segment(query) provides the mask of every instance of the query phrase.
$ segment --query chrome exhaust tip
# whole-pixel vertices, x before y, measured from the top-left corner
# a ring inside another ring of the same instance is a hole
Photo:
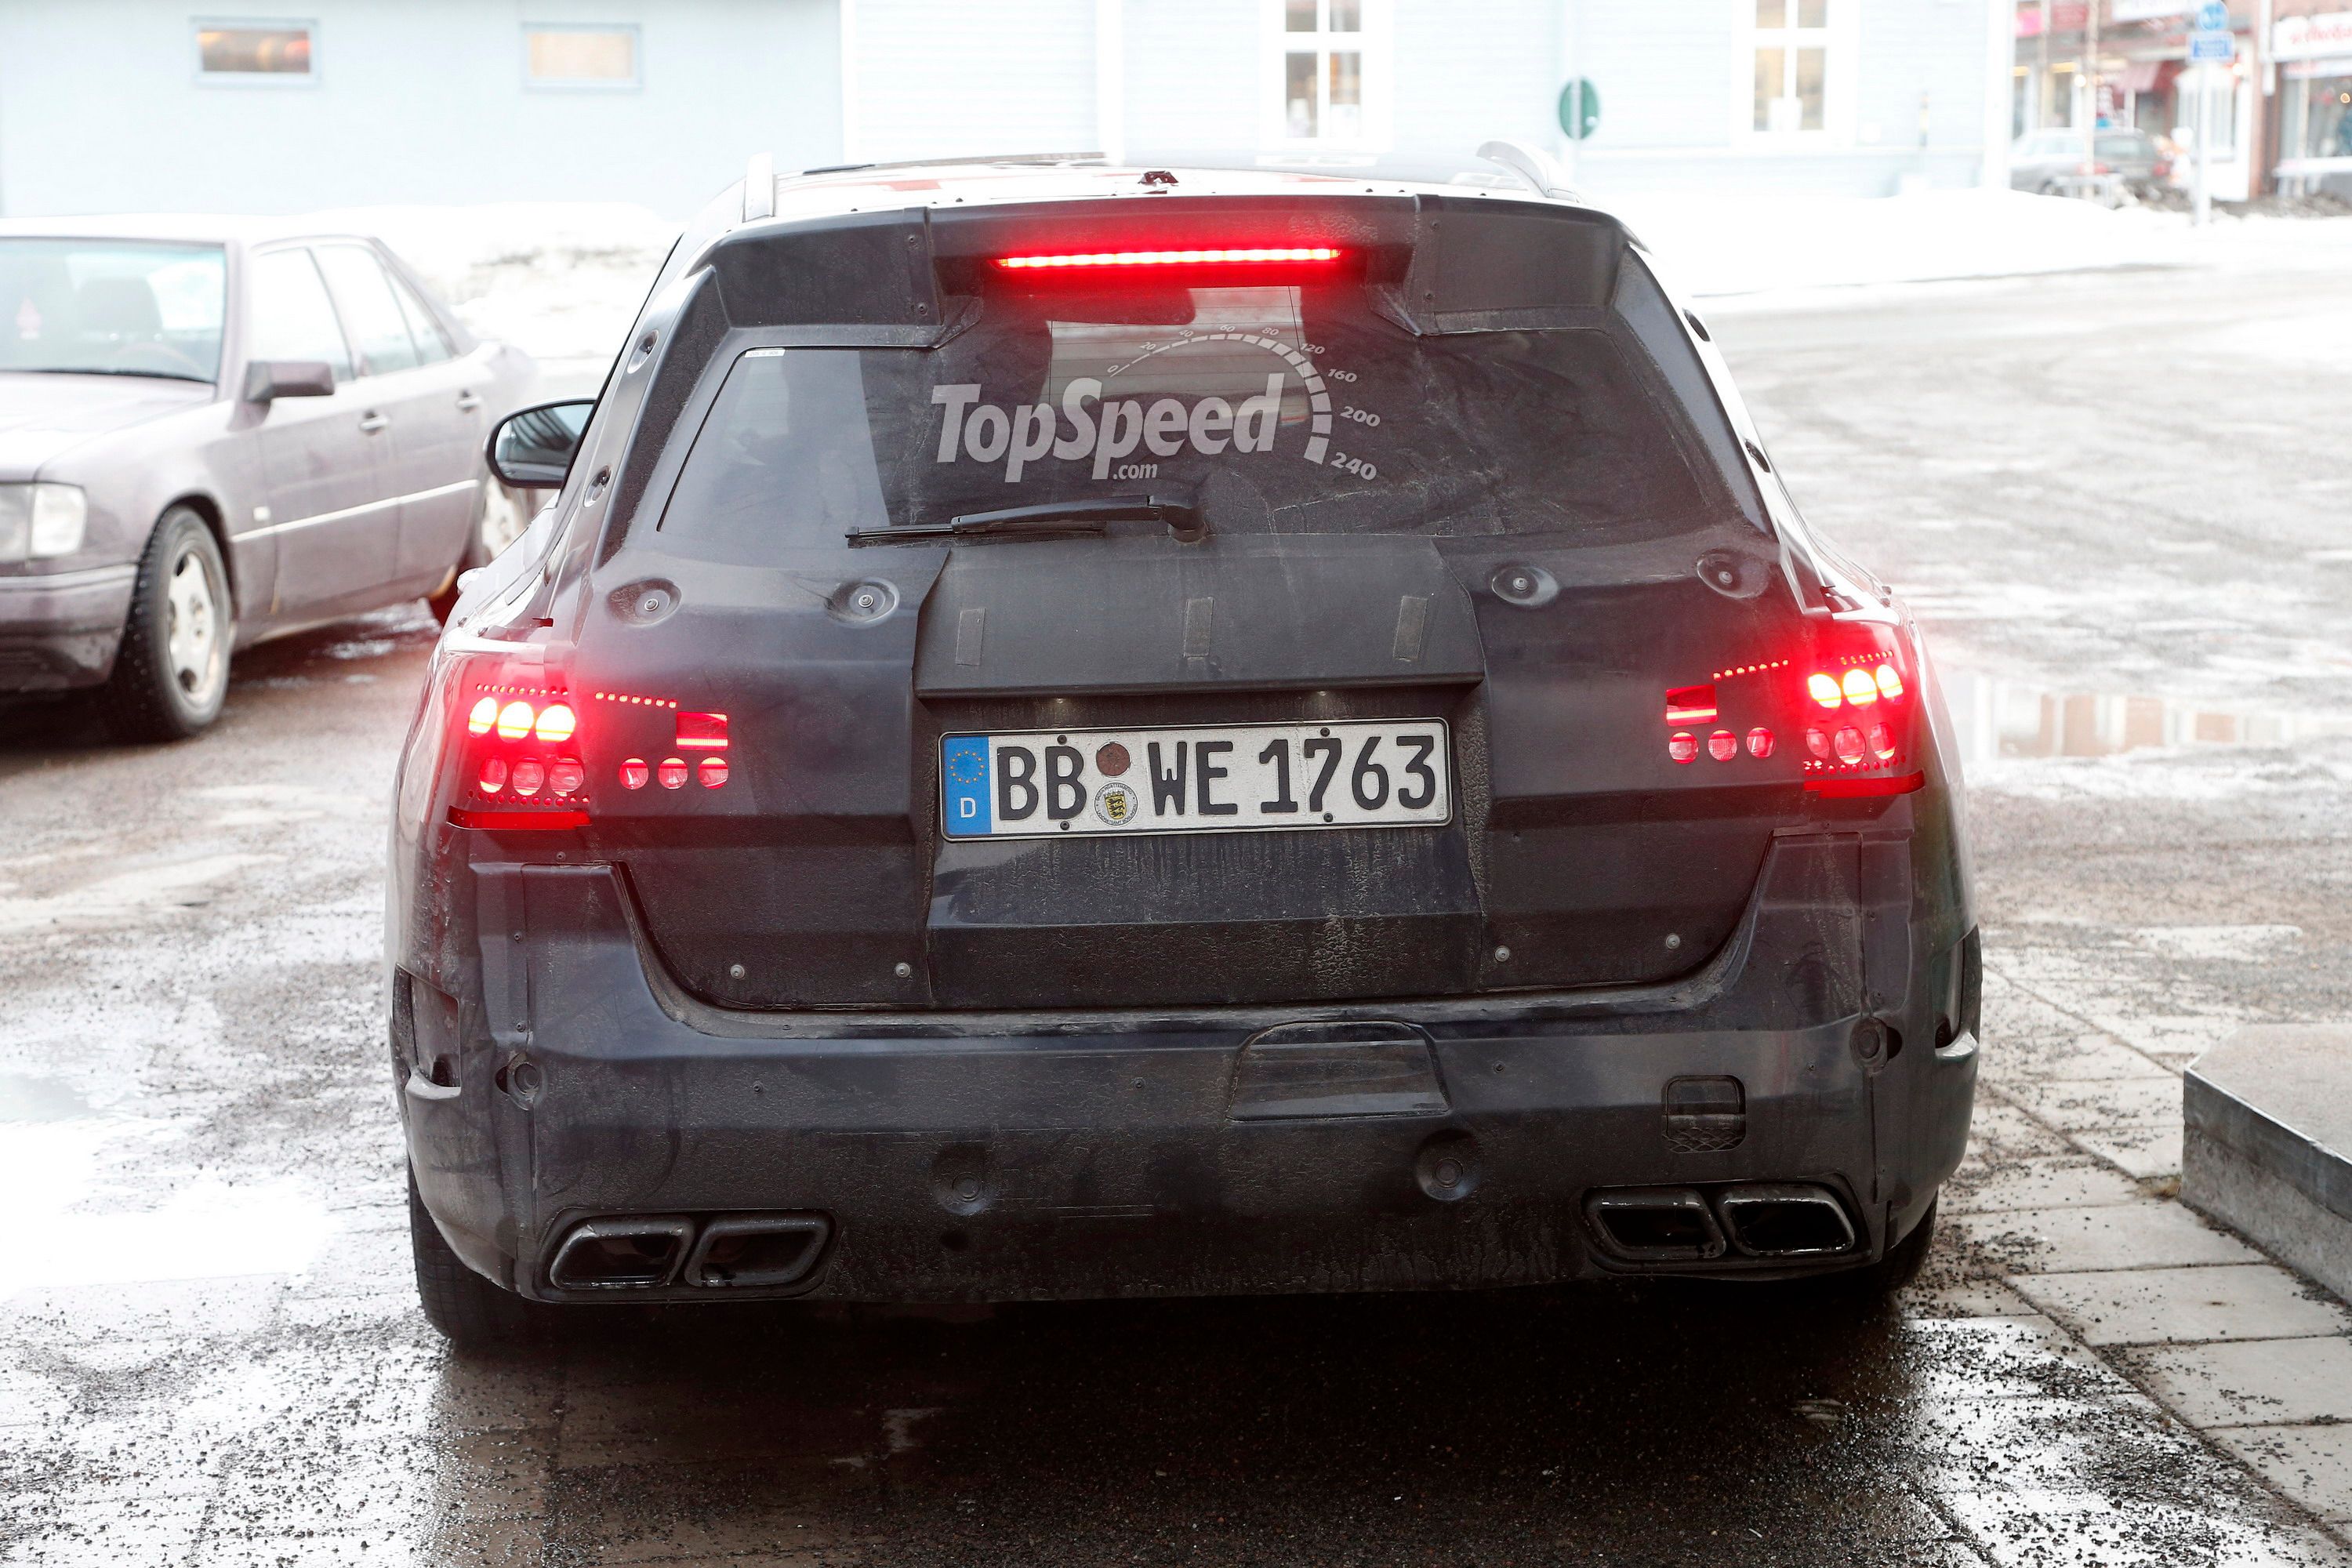
[[[1748,1184],[1726,1188],[1716,1196],[1723,1229],[1741,1253],[1751,1257],[1779,1258],[1828,1256],[1853,1250],[1857,1235],[1843,1204],[1828,1188],[1807,1184]]]
[[[1621,1260],[1643,1263],[1704,1261],[1722,1257],[1727,1249],[1726,1237],[1704,1197],[1693,1188],[1612,1188],[1588,1194],[1585,1202],[1586,1217],[1604,1250]]]
[[[711,1289],[771,1289],[793,1285],[813,1273],[831,1236],[832,1221],[821,1213],[729,1215],[714,1219],[705,1226],[683,1270],[683,1284]]]
[[[613,1217],[583,1222],[572,1228],[550,1263],[549,1280],[555,1289],[570,1291],[598,1291],[658,1288],[671,1283],[677,1276],[693,1234],[693,1224],[683,1215]]]

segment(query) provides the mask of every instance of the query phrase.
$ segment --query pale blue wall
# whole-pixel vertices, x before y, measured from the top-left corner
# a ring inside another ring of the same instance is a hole
[[[633,201],[677,216],[741,174],[749,153],[771,148],[783,168],[839,161],[839,50],[833,0],[291,0],[217,5],[148,0],[7,0],[0,5],[0,210],[13,216],[118,210],[280,212],[373,203],[456,203],[519,199]],[[528,89],[522,85],[521,18],[635,22],[641,27],[640,89]],[[317,22],[317,82],[307,86],[221,84],[196,79],[192,19],[275,16]]]
[[[929,156],[1096,151],[1095,0],[854,0],[855,82],[851,159],[894,163]]]
[[[1085,150],[1109,141],[1097,122],[1097,0],[854,0],[846,152],[839,0],[310,0],[201,6],[186,0],[0,0],[0,211],[15,215],[137,209],[280,212],[358,205],[534,199],[634,201],[676,217],[740,174],[750,152],[772,151],[779,168],[987,152]],[[1805,151],[1733,146],[1731,113],[1746,90],[1736,53],[1744,0],[1391,0],[1391,150],[1466,160],[1480,142],[1498,136],[1560,148],[1553,108],[1568,61],[1568,7],[1579,7],[1577,63],[1601,90],[1601,129],[1579,153],[1578,183],[1595,193],[1751,186],[1884,195],[1910,174],[1941,184],[1972,184],[1979,175],[1992,0],[1857,0],[1853,143]],[[1179,150],[1255,154],[1266,117],[1265,0],[1119,0],[1124,144],[1133,153]],[[216,85],[195,79],[191,26],[194,16],[268,16],[274,10],[319,24],[319,81],[309,87]],[[629,21],[641,26],[644,86],[635,91],[533,90],[521,84],[521,23]],[[1930,106],[1931,150],[1916,148],[1921,93]]]

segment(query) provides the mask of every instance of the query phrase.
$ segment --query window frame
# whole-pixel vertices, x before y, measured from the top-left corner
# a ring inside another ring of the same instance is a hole
[[[258,265],[263,259],[286,255],[299,255],[315,276],[344,348],[344,364],[350,374],[334,381],[338,389],[365,378],[367,373],[343,317],[341,304],[314,253],[314,241],[307,238],[269,243],[251,248],[240,260],[236,287],[241,292],[242,317],[237,324],[238,372],[241,377],[245,366],[262,357],[257,353],[257,326],[262,308],[254,289]]]
[[[1312,33],[1286,30],[1287,0],[1262,0],[1261,58],[1262,106],[1260,142],[1264,150],[1374,153],[1388,151],[1391,140],[1391,34],[1389,0],[1357,0],[1360,22],[1354,33],[1334,33],[1328,26],[1331,0],[1316,0],[1318,27]],[[1327,128],[1307,138],[1289,133],[1286,92],[1286,56],[1312,51],[1317,57],[1318,116],[1328,116],[1328,60],[1334,50],[1348,52],[1350,45],[1359,57],[1359,131],[1352,136],[1335,136]]]
[[[321,79],[321,28],[316,18],[202,16],[190,17],[187,35],[193,79],[198,86],[211,88],[288,89],[317,87]],[[310,68],[303,73],[215,71],[205,69],[203,56],[202,35],[208,30],[300,30],[309,41]]]
[[[1730,117],[1733,146],[1764,152],[1852,144],[1854,128],[1853,77],[1859,28],[1857,0],[1824,0],[1823,26],[1813,29],[1796,26],[1801,0],[1785,0],[1788,25],[1774,29],[1761,26],[1757,20],[1758,0],[1739,0],[1737,44],[1732,55],[1735,75]],[[1755,123],[1756,55],[1760,48],[1783,48],[1783,86],[1793,86],[1798,49],[1818,47],[1823,49],[1822,127],[1782,131],[1758,128]]]
[[[519,26],[519,68],[524,90],[534,92],[630,92],[642,90],[645,83],[644,29],[639,22],[565,22],[524,20]],[[550,79],[536,77],[531,70],[531,43],[534,36],[542,34],[625,35],[630,38],[631,75],[625,79],[570,78]]]
[[[400,304],[398,285],[378,247],[363,239],[326,237],[306,242],[313,263],[324,284],[342,331],[355,368],[354,379],[401,374],[447,361],[425,361],[414,340],[414,330]],[[368,352],[353,325],[353,304],[329,268],[325,253],[344,249],[355,251],[365,257],[385,286],[388,300],[416,359],[406,364],[381,366]]]

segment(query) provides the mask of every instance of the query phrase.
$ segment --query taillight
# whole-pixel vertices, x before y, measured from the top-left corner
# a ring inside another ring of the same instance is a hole
[[[465,714],[462,735],[452,738],[457,759],[449,818],[458,826],[512,831],[574,828],[588,824],[586,773],[576,745],[577,719],[559,683],[543,668],[493,656],[460,655],[455,679],[459,689],[448,710]]]
[[[459,826],[510,831],[578,828],[625,808],[642,812],[661,796],[635,794],[656,784],[664,791],[721,790],[732,777],[728,714],[709,710],[685,710],[673,699],[572,688],[561,668],[520,655],[495,654],[479,646],[452,654],[440,675],[438,711],[457,716],[444,749],[449,821]],[[656,811],[683,807],[689,795]]]
[[[1907,641],[1896,628],[1843,625],[1823,638],[1796,696],[1803,718],[1804,771],[1808,793],[1832,798],[1906,794],[1925,785],[1916,752],[1920,721],[1906,667],[1916,664]]]
[[[1848,623],[1833,626],[1814,642],[1811,655],[1738,664],[1713,671],[1708,682],[1667,689],[1664,704],[1668,759],[1678,766],[1696,763],[1703,754],[1722,764],[1740,763],[1741,773],[1705,776],[1759,780],[1787,777],[1786,764],[1764,773],[1748,770],[1776,756],[1783,724],[1808,794],[1832,796],[1899,794],[1920,788],[1926,781],[1916,756],[1919,722],[1913,696],[1916,654],[1899,629]]]

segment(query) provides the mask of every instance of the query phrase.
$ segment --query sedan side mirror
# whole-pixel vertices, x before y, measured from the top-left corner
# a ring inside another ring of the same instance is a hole
[[[331,396],[336,392],[331,367],[325,362],[257,360],[248,363],[242,395],[246,402],[266,404],[281,397]]]
[[[595,405],[593,400],[572,400],[540,405],[510,414],[493,428],[486,448],[487,463],[494,477],[514,489],[550,489],[562,486]]]

